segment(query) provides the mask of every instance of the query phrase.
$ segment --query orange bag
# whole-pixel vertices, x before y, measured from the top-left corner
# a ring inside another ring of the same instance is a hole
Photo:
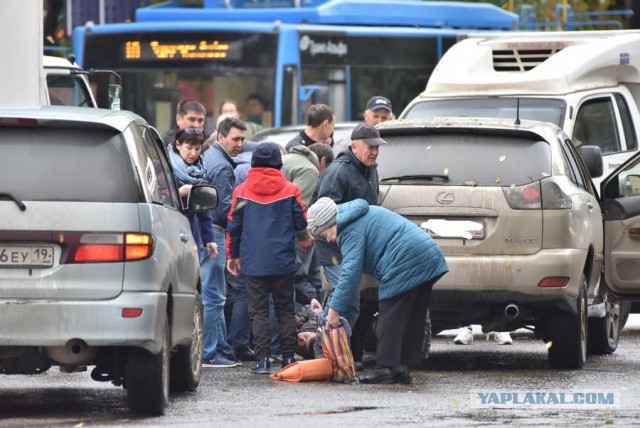
[[[271,379],[276,380],[280,380],[292,382],[301,382],[324,381],[332,379],[333,375],[333,365],[332,361],[326,358],[321,358],[319,359],[297,361],[283,368],[270,376]]]

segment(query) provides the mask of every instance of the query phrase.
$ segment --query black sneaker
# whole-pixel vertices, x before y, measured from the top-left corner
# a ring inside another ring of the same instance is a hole
[[[253,350],[251,349],[247,346],[243,346],[243,347],[234,348],[234,353],[236,358],[241,361],[256,361],[256,356]]]
[[[263,358],[258,360],[257,361],[255,365],[255,366],[250,369],[250,372],[254,374],[270,374],[270,362],[268,358]]]
[[[287,356],[289,357],[284,357],[282,358],[281,367],[284,368],[287,366],[296,362],[295,358],[292,356]]]
[[[410,372],[407,366],[403,365],[397,367],[393,370],[394,374],[394,379],[396,383],[405,384],[411,384],[412,380],[411,379]]]
[[[391,384],[395,383],[395,377],[394,372],[392,369],[384,367],[385,368],[376,368],[366,375],[359,379],[359,382],[365,384]]]

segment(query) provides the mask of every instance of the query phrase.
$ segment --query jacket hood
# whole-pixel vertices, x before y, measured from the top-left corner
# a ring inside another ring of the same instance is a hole
[[[303,145],[298,145],[291,148],[289,154],[295,154],[303,156],[311,162],[317,169],[319,166],[319,161],[317,155],[313,152]]]
[[[274,168],[264,167],[252,167],[248,172],[246,183],[250,190],[256,194],[263,195],[271,195],[280,191],[287,183],[285,176],[281,171]]]
[[[338,205],[337,208],[336,222],[338,226],[339,231],[343,229],[346,226],[364,216],[369,211],[369,204],[363,199],[355,199],[355,200]]]
[[[241,152],[241,153],[234,157],[233,159],[238,165],[242,164],[251,163],[252,156],[253,152]]]

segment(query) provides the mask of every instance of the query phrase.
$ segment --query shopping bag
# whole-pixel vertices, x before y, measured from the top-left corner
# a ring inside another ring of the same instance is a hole
[[[271,379],[276,380],[280,380],[292,382],[302,382],[325,381],[331,380],[333,376],[333,362],[327,358],[320,358],[317,359],[298,361],[288,365],[270,376]]]
[[[326,325],[326,320],[323,319],[318,331],[318,339],[322,346],[323,352],[325,357],[332,361],[333,367],[333,375],[332,380],[339,382],[357,382],[354,359],[350,346],[349,336],[343,323],[337,327],[333,327]]]

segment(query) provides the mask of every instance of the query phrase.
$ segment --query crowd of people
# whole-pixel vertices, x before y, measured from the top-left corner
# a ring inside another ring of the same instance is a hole
[[[275,360],[283,368],[298,359],[320,357],[315,341],[317,328],[323,317],[331,327],[345,321],[351,328],[351,344],[357,369],[361,371],[366,338],[375,337],[376,367],[360,378],[362,383],[410,383],[409,369],[420,364],[422,343],[431,287],[447,270],[447,265],[435,241],[407,219],[378,206],[379,189],[376,162],[380,150],[386,143],[374,126],[393,117],[392,102],[383,96],[374,96],[366,103],[363,122],[355,127],[349,137],[337,142],[332,139],[336,116],[331,107],[317,103],[308,109],[306,127],[284,147],[271,142],[254,143],[248,140],[261,124],[257,122],[260,99],[251,100],[255,105],[245,122],[241,120],[237,102],[227,99],[221,104],[216,129],[207,139],[203,129],[206,110],[197,100],[183,100],[177,108],[176,127],[164,137],[182,198],[187,196],[191,186],[206,183],[217,187],[219,203],[215,210],[188,216],[199,248],[204,322],[203,367],[236,367],[244,361],[251,361],[251,373],[268,375]]]

